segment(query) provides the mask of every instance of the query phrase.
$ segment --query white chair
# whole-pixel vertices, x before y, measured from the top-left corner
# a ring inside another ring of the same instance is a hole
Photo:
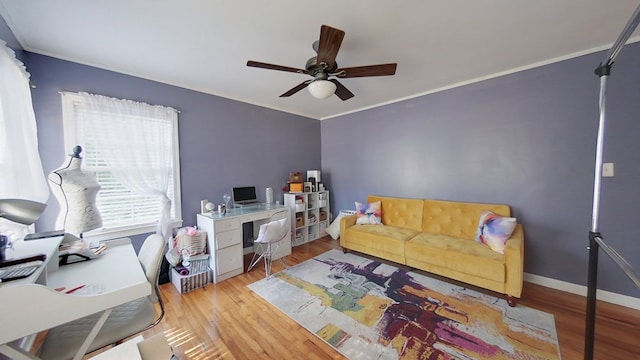
[[[274,214],[269,222],[262,225],[261,224],[258,236],[254,243],[259,245],[261,254],[255,252],[247,270],[248,273],[260,260],[264,260],[265,268],[265,277],[268,278],[271,276],[271,270],[274,256],[276,253],[279,246],[279,242],[285,238],[289,232],[289,209]],[[283,256],[279,258],[287,269],[288,268]],[[283,215],[284,217],[278,220],[273,220],[273,219],[282,217]]]
[[[131,336],[144,331],[158,324],[164,316],[164,305],[159,295],[158,282],[160,267],[165,247],[165,241],[160,235],[154,234],[146,238],[138,254],[138,258],[148,280],[152,286],[152,294],[147,297],[138,299],[114,308],[94,340],[84,353],[88,353],[109,345],[114,345]],[[102,314],[98,313],[50,329],[39,351],[39,356],[43,359],[72,359],[82,344],[87,335]],[[160,314],[156,317],[155,302],[160,304]]]

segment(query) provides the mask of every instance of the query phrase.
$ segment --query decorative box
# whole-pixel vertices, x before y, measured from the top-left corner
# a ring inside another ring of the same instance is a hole
[[[212,271],[207,267],[207,271],[185,275],[186,276],[180,275],[173,267],[171,270],[171,281],[172,283],[180,293],[186,293],[193,290],[200,288],[212,282]]]
[[[289,191],[292,192],[303,192],[303,183],[301,182],[298,183],[292,182],[290,183],[289,184]]]
[[[199,273],[205,272],[209,270],[209,254],[202,254],[200,255],[196,255],[189,258],[190,265],[189,268],[190,272],[194,274]]]

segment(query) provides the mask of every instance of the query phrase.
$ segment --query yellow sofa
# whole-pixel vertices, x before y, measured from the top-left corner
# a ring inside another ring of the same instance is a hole
[[[371,255],[507,295],[508,305],[515,306],[515,298],[520,298],[523,284],[524,237],[522,225],[518,224],[511,237],[507,242],[504,254],[493,251],[487,246],[475,241],[480,216],[486,209],[502,216],[512,216],[509,205],[475,203],[369,196],[368,203],[381,202],[383,226],[377,225],[356,225],[356,215],[343,217],[341,221],[340,244],[344,251],[351,250]]]

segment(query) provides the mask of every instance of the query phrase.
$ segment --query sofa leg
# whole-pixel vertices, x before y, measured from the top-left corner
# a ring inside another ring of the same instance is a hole
[[[510,307],[515,307],[516,305],[516,298],[514,296],[508,295],[507,296],[507,302]]]
[[[343,253],[345,253],[345,255],[348,251],[348,249],[344,247],[342,247]]]

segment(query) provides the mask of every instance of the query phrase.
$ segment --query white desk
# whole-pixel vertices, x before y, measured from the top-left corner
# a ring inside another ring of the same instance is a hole
[[[14,358],[34,359],[34,357],[18,347],[16,341],[24,337],[94,313],[103,312],[104,321],[113,307],[151,294],[152,290],[129,239],[122,239],[107,242],[108,249],[98,258],[88,261],[62,266],[56,269],[55,265],[58,261],[57,248],[63,237],[58,237],[17,243],[13,255],[9,249],[8,256],[12,257],[40,253],[47,254],[48,266],[43,266],[28,278],[0,284],[0,302],[2,309],[3,326],[0,332],[0,352]],[[98,284],[104,291],[98,294],[82,295],[80,291],[76,294],[67,294],[53,290],[64,286],[67,290],[83,284]]]
[[[257,236],[260,225],[272,220],[278,220],[286,217],[290,224],[291,218],[291,208],[282,205],[261,204],[231,209],[223,216],[217,213],[197,214],[197,227],[207,232],[207,244],[210,255],[209,260],[213,275],[213,282],[217,283],[240,274],[244,272],[243,255],[243,243],[242,224],[248,222],[254,222],[254,234]],[[278,243],[278,249],[273,258],[276,259],[291,254],[291,235],[290,230],[286,237]],[[259,251],[255,246],[253,251]]]

